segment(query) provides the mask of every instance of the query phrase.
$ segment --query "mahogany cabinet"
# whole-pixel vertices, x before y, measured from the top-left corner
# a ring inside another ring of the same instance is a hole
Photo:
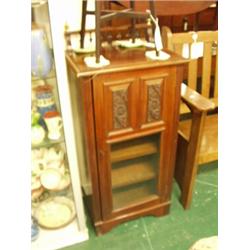
[[[86,203],[89,208],[94,225],[98,234],[103,234],[119,223],[145,215],[161,216],[168,213],[171,201],[171,191],[175,158],[180,95],[180,85],[182,78],[182,68],[186,61],[176,54],[168,52],[172,57],[166,61],[152,61],[146,58],[144,49],[121,50],[113,48],[103,50],[101,54],[111,61],[111,65],[99,69],[87,68],[83,60],[83,55],[78,55],[69,51],[66,56],[68,70],[69,86],[73,110],[75,118],[75,134],[79,141],[78,150],[79,157],[83,159],[80,167],[82,178],[82,186]]]

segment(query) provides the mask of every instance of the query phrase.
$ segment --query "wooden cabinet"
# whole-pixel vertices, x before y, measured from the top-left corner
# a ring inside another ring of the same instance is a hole
[[[110,60],[111,64],[101,69],[88,69],[83,62],[83,56],[70,53],[66,56],[68,68],[69,82],[73,110],[75,114],[75,131],[80,143],[78,156],[83,158],[83,163],[80,167],[82,174],[82,186],[85,194],[84,198],[89,207],[94,224],[99,234],[105,233],[119,223],[145,215],[161,216],[168,213],[170,205],[170,199],[176,148],[178,116],[180,96],[180,85],[182,77],[182,66],[186,61],[177,55],[169,52],[172,56],[168,61],[151,61],[145,58],[145,51],[141,49],[125,51],[113,48],[103,51],[103,55]]]

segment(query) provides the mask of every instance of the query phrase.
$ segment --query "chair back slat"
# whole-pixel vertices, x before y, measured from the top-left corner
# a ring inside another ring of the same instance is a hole
[[[215,71],[215,75],[214,90],[214,97],[218,97],[218,47],[217,49],[216,60],[216,64],[215,69],[216,67]]]
[[[202,87],[201,94],[206,97],[209,98],[210,88],[211,78],[211,74],[212,50],[212,43],[210,42],[205,42],[204,45],[203,57],[202,68]]]
[[[197,87],[197,61],[198,60],[194,59],[190,61],[188,67],[188,86],[193,89],[196,89]]]
[[[166,26],[162,28],[162,38],[164,47],[190,59],[190,61],[188,65],[187,74],[184,80],[187,80],[187,85],[193,89],[200,92],[204,97],[210,98],[217,99],[218,95],[218,57],[217,59],[218,51],[218,31],[204,31],[192,32],[172,33],[170,29]]]
[[[195,33],[199,34],[198,35],[197,42],[217,42],[218,40],[218,31],[199,31]]]
[[[182,33],[174,33],[172,36],[172,43],[175,44],[193,43],[193,41],[192,34],[195,32],[184,32]]]
[[[177,43],[179,44],[174,44],[174,51],[178,54],[182,55],[183,45],[184,44],[181,44]]]

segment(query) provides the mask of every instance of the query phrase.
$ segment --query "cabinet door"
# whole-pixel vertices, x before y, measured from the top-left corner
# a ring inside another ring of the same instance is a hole
[[[161,67],[147,70],[138,70],[120,73],[113,73],[110,75],[100,75],[94,78],[94,100],[97,150],[98,154],[98,166],[103,219],[108,219],[145,208],[168,202],[172,175],[174,149],[176,142],[177,113],[178,111],[177,103],[179,102],[179,91],[180,81],[177,85],[176,71],[176,67]]]

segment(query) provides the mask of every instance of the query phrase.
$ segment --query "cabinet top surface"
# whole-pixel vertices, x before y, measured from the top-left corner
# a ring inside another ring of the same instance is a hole
[[[106,59],[110,60],[110,65],[100,68],[90,68],[85,64],[84,59],[87,55],[79,54],[72,52],[66,52],[66,58],[67,62],[74,71],[77,77],[85,77],[90,76],[96,74],[100,74],[116,72],[128,70],[133,70],[145,68],[151,68],[163,66],[167,66],[181,64],[188,62],[188,60],[183,58],[177,54],[167,50],[166,51],[170,56],[169,60],[159,61],[151,60],[145,57],[145,52],[146,50],[142,48],[136,49],[120,49],[112,47],[113,48],[107,48],[103,49],[101,53]]]

